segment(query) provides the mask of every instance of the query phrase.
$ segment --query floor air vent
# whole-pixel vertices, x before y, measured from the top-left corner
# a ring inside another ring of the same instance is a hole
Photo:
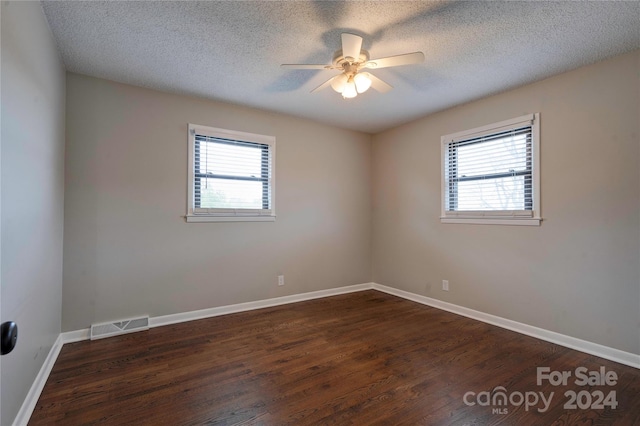
[[[131,319],[116,322],[99,324],[93,324],[91,328],[90,340],[94,340],[138,331],[141,331],[149,329],[149,316]]]

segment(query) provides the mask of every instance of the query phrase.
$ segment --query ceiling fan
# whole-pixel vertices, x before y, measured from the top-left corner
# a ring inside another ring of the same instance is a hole
[[[362,72],[363,69],[374,69],[422,63],[425,55],[421,52],[416,52],[370,60],[369,53],[362,49],[362,37],[348,33],[341,33],[342,49],[335,51],[331,65],[305,64],[282,64],[282,68],[293,69],[303,69],[336,70],[343,71],[339,74],[332,77],[310,92],[317,92],[330,86],[337,92],[342,94],[345,99],[356,97],[358,93],[363,93],[371,87],[380,92],[384,93],[392,89],[392,86],[368,72]]]

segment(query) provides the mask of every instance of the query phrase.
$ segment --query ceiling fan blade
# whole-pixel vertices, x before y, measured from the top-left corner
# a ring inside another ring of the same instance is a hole
[[[387,83],[375,76],[369,73],[368,77],[370,78],[371,82],[371,87],[375,89],[377,91],[383,93],[385,93],[392,89],[393,87]]]
[[[282,64],[281,66],[282,68],[291,69],[304,69],[313,70],[317,69],[321,70],[328,69],[333,69],[335,68],[331,65],[309,64]]]
[[[330,86],[332,82],[337,76],[334,76],[332,77],[323,83],[319,86],[312,90],[311,93],[314,93],[322,90]]]
[[[345,58],[350,57],[356,60],[360,57],[360,54],[363,40],[360,36],[348,33],[342,33],[341,37],[342,39],[342,54]]]
[[[414,52],[405,54],[394,56],[371,60],[366,63],[364,67],[375,69],[381,68],[398,66],[405,65],[416,64],[424,62],[425,57],[422,52]]]

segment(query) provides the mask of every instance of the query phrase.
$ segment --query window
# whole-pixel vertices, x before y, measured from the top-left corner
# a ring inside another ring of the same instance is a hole
[[[502,122],[441,137],[442,157],[442,209],[441,222],[446,223],[468,223],[522,225],[540,225],[539,198],[539,114],[532,114]]]
[[[228,221],[271,221],[275,220],[274,205],[274,184],[275,138],[271,136],[258,135],[190,124],[188,137],[189,143],[189,188],[187,222]]]

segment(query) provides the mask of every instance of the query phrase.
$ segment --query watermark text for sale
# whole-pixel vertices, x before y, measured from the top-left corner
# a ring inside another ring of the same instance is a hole
[[[590,370],[585,367],[578,367],[573,370],[552,370],[548,367],[538,367],[536,373],[536,386],[543,386],[548,384],[554,387],[573,385],[590,388],[577,391],[571,389],[564,392],[564,409],[572,410],[579,409],[601,410],[607,408],[616,409],[618,405],[616,391],[610,388],[617,384],[618,377],[616,372],[602,366],[597,370]],[[490,391],[482,391],[477,393],[472,391],[466,392],[463,397],[464,403],[469,406],[476,405],[490,407],[493,414],[508,414],[509,407],[524,406],[525,411],[536,410],[541,413],[545,412],[551,407],[556,391],[546,392],[533,390],[522,392],[518,391],[510,392],[503,386],[498,386]],[[594,387],[599,389],[590,390]]]

